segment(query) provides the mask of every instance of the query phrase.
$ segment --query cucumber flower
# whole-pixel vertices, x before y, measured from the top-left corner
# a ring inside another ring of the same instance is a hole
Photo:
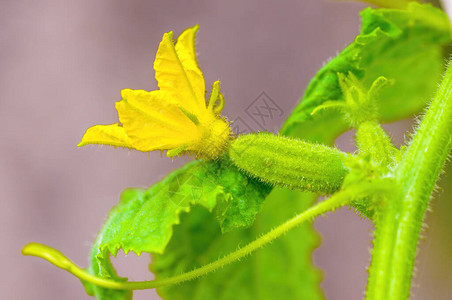
[[[220,156],[224,151],[230,139],[231,133],[228,121],[219,114],[224,106],[224,98],[220,91],[219,81],[214,82],[209,101],[205,100],[205,80],[196,60],[195,39],[198,25],[185,30],[178,38],[174,45],[172,32],[165,33],[159,46],[154,64],[155,76],[160,90],[150,91],[125,89],[121,91],[122,100],[116,103],[120,123],[105,125],[95,125],[87,130],[78,146],[83,146],[89,144],[103,144],[139,150],[144,152],[158,150],[162,151],[167,150],[167,156],[171,157],[183,154],[191,154],[201,158],[214,159]]]

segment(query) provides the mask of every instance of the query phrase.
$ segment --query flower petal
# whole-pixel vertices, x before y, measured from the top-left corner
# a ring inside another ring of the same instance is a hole
[[[188,75],[195,93],[202,107],[205,108],[206,104],[205,99],[206,87],[204,78],[203,74],[198,65],[197,61],[195,45],[195,40],[196,36],[199,26],[195,25],[194,27],[188,28],[182,32],[179,36],[175,45],[175,49]]]
[[[124,89],[121,93],[123,99],[116,103],[119,119],[123,126],[135,149],[142,151],[162,150],[180,147],[182,145],[191,143],[195,140],[199,139],[200,134],[197,127],[169,98],[171,94],[160,90],[148,92],[143,90],[136,90]]]
[[[203,75],[197,64],[194,43],[196,33],[198,29],[198,25],[185,30],[179,37],[176,46],[173,44],[173,32],[165,33],[159,46],[154,64],[155,74],[159,88],[164,91],[172,93],[172,98],[187,111],[197,116],[201,115],[206,111],[205,94],[205,83]]]
[[[79,147],[84,146],[90,144],[102,144],[122,147],[127,148],[132,148],[131,141],[127,135],[123,127],[119,126],[119,123],[108,125],[96,125],[88,128],[86,132],[83,136],[81,141],[78,145]]]

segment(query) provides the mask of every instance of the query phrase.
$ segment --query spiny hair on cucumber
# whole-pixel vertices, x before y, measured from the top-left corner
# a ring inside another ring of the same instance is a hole
[[[340,188],[344,178],[349,170],[345,167],[343,162],[346,154],[334,148],[319,144],[315,144],[297,139],[281,136],[270,133],[244,134],[233,141],[229,149],[229,154],[235,165],[248,174],[272,185],[277,185],[294,189],[305,190],[327,194],[334,192]]]

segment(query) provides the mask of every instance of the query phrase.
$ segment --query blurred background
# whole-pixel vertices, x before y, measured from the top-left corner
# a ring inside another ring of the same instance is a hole
[[[14,1],[2,0],[0,4],[0,120],[2,127],[0,154],[0,203],[1,273],[2,299],[90,299],[77,279],[41,259],[21,256],[20,250],[28,242],[35,241],[50,245],[60,250],[81,266],[86,266],[91,244],[110,208],[118,202],[120,191],[131,186],[148,187],[185,162],[183,158],[174,161],[160,158],[160,153],[149,154],[100,146],[76,147],[86,129],[94,124],[109,124],[118,121],[114,103],[120,99],[120,90],[124,88],[152,90],[157,88],[152,67],[158,45],[164,32],[174,30],[176,36],[187,27],[200,23],[197,45],[200,65],[208,86],[220,78],[226,100],[225,115],[233,119],[238,116],[253,130],[256,125],[243,111],[264,91],[285,113],[265,126],[268,131],[276,131],[299,99],[310,79],[329,57],[333,57],[359,33],[359,11],[366,6],[361,3],[343,3],[318,0],[276,1],[239,0],[221,1],[200,0],[196,1],[118,1],[106,0]],[[315,225],[322,235],[322,244],[314,253],[315,263],[324,270],[325,277],[322,285],[328,299],[362,299],[366,283],[372,225],[345,208],[336,213],[316,220]],[[452,278],[452,223],[449,216],[452,211],[452,199],[448,196],[452,186],[452,178],[444,177],[440,184],[439,197],[432,202],[432,211],[428,214],[414,281],[413,299],[450,299]],[[134,280],[152,279],[152,275],[147,271],[148,255],[137,258],[134,254],[113,260],[120,274]],[[404,134],[412,128],[409,120],[387,126],[398,144],[404,142]],[[339,137],[338,146],[343,150],[354,151],[351,132]],[[135,292],[135,299],[159,299],[154,290]]]

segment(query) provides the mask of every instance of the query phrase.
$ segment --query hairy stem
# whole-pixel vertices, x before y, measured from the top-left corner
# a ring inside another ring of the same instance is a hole
[[[451,140],[452,126],[452,68],[449,67],[439,88],[404,157],[394,172],[398,189],[381,207],[377,212],[374,246],[369,274],[367,293],[367,299],[372,300],[393,300],[407,299],[410,293],[411,281],[419,236],[423,218],[436,182],[452,146]]]
[[[368,182],[348,187],[344,190],[338,192],[328,199],[314,206],[299,214],[242,248],[223,257],[218,260],[201,267],[180,275],[164,279],[151,281],[127,282],[119,282],[101,278],[91,275],[77,266],[60,252],[47,246],[36,243],[27,244],[21,252],[25,255],[38,256],[67,271],[84,281],[103,287],[112,289],[131,290],[148,289],[176,284],[191,280],[216,270],[224,266],[234,262],[248,255],[258,249],[268,244],[288,231],[306,221],[310,221],[317,216],[336,209],[349,203],[353,200],[365,196],[383,191],[387,191],[389,185],[385,182],[378,181],[374,182]]]
[[[391,140],[389,136],[377,121],[371,120],[360,124],[357,129],[356,137],[357,146],[361,154],[369,154],[372,160],[376,162],[382,166],[388,166],[391,164],[396,153],[396,149],[393,145]]]

